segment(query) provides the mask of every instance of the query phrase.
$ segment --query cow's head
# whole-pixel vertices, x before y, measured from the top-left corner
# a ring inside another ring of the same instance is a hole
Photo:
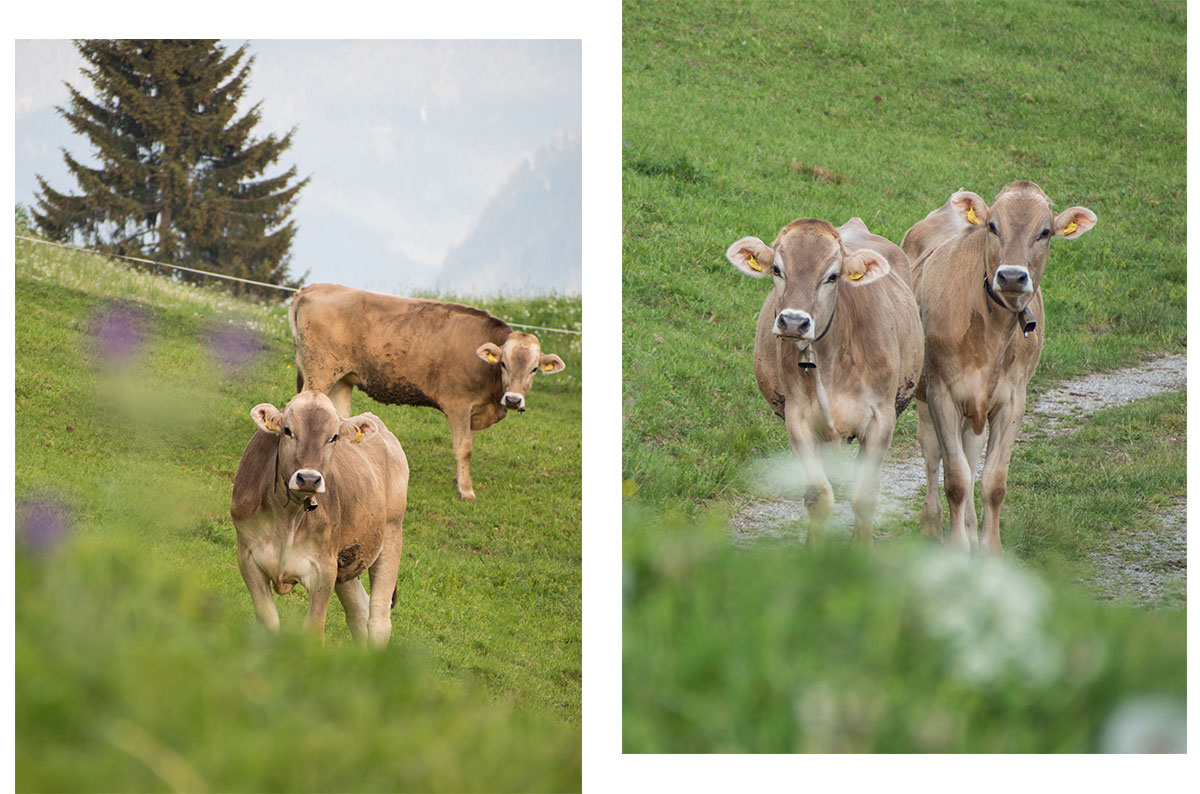
[[[562,371],[565,365],[557,355],[541,353],[539,339],[535,335],[513,331],[501,347],[489,342],[480,346],[476,352],[480,359],[499,368],[503,395],[500,403],[504,408],[525,411],[525,397],[532,385],[534,375],[540,372],[550,374]]]
[[[251,417],[262,430],[279,436],[278,461],[278,472],[290,490],[309,495],[325,493],[327,483],[326,476],[336,443],[357,443],[379,431],[373,421],[364,415],[340,419],[329,397],[318,391],[303,391],[291,399],[282,412],[266,402],[252,408]]]
[[[994,295],[1010,309],[1020,311],[1027,306],[1038,288],[1047,263],[1049,241],[1055,237],[1074,240],[1089,230],[1097,223],[1096,215],[1088,208],[1075,206],[1055,214],[1048,197],[1035,183],[1020,180],[1005,187],[989,207],[976,194],[961,191],[950,199],[964,195],[970,198],[955,206],[969,224],[981,226],[987,230],[985,270],[984,276]]]
[[[778,338],[793,341],[801,350],[821,336],[832,321],[840,285],[845,281],[855,289],[885,277],[891,267],[883,254],[864,248],[848,255],[835,228],[823,220],[798,219],[781,230],[773,245],[769,247],[756,237],[745,237],[732,244],[726,251],[727,259],[742,272],[755,277],[773,276],[777,311],[772,331]]]

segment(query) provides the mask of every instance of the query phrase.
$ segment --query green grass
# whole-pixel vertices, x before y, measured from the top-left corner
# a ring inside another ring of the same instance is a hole
[[[699,531],[692,521],[674,524],[636,510],[625,511],[623,750],[632,753],[944,752],[1075,753],[1131,748],[1110,744],[1111,731],[1128,723],[1121,709],[1140,702],[1166,702],[1169,715],[1141,725],[1182,745],[1186,686],[1186,615],[1178,611],[1149,612],[1101,605],[1012,563],[981,563],[940,549],[904,544],[876,548],[874,552],[838,545],[816,554],[799,547],[736,549],[718,524]]]
[[[1045,280],[1047,342],[1031,394],[1064,377],[1132,363],[1151,353],[1184,350],[1186,330],[1185,11],[1182,2],[1046,4],[1022,2],[853,5],[838,3],[732,5],[692,0],[624,5],[623,163],[624,472],[644,501],[697,515],[707,504],[740,495],[748,459],[786,448],[785,433],[757,390],[751,366],[754,324],[768,285],[742,276],[723,259],[727,244],[748,233],[768,239],[796,216],[822,217],[838,224],[855,215],[893,241],[960,187],[990,199],[1009,181],[1029,177],[1047,191],[1059,209],[1078,203],[1096,211],[1099,225],[1080,241],[1054,243]],[[909,411],[897,427],[897,445],[912,444],[916,421]]]
[[[16,490],[19,526],[50,512],[65,531],[51,552],[20,545],[17,561],[17,787],[22,790],[137,790],[181,787],[250,790],[574,790],[580,788],[581,606],[581,357],[578,337],[542,333],[543,346],[565,359],[567,371],[535,381],[526,412],[478,434],[471,468],[479,502],[460,503],[453,486],[453,457],[444,416],[430,409],[380,405],[356,393],[353,409],[375,411],[399,437],[411,464],[409,502],[391,648],[375,655],[353,646],[339,603],[331,605],[324,650],[296,636],[306,607],[304,592],[277,598],[286,634],[272,641],[258,627],[235,561],[235,533],[228,513],[232,481],[242,450],[254,431],[248,411],[260,401],[282,406],[294,394],[295,376],[284,308],[246,303],[75,253],[18,241],[16,264]],[[578,298],[551,297],[483,304],[515,322],[570,328],[581,322]],[[258,352],[233,365],[212,354],[229,333],[251,334]],[[127,357],[104,355],[105,329],[124,324],[138,341]]]

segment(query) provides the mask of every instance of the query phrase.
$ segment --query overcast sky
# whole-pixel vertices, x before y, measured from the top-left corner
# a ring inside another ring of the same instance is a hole
[[[295,125],[294,143],[268,174],[276,174],[295,164],[301,176],[312,175],[292,216],[298,225],[291,261],[293,275],[310,271],[308,279],[397,292],[429,290],[456,292],[456,283],[470,283],[470,262],[443,272],[444,253],[468,235],[480,213],[508,177],[540,147],[563,134],[582,134],[581,49],[579,40],[367,41],[250,40],[248,53],[255,56],[245,107],[261,100],[262,119],[256,134],[285,133]],[[59,192],[79,191],[62,162],[61,147],[83,161],[91,150],[53,109],[69,101],[64,81],[89,94],[92,84],[78,72],[83,62],[69,40],[17,41],[15,49],[16,202],[32,206],[39,173]],[[231,51],[245,40],[222,41]]]

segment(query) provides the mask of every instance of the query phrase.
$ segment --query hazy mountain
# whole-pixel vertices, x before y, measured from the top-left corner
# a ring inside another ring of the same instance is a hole
[[[578,132],[561,132],[537,150],[532,159],[523,160],[483,210],[475,226],[463,241],[448,252],[442,271],[444,282],[454,282],[455,291],[478,295],[525,294],[552,292],[579,294],[582,284],[582,198],[581,137]],[[470,266],[470,279],[448,278],[450,274],[466,267]]]

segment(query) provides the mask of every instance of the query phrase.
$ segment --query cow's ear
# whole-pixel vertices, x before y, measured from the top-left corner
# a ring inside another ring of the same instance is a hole
[[[283,425],[283,420],[282,413],[274,406],[267,403],[256,405],[250,412],[251,417],[258,426],[263,430],[270,433],[278,434],[282,431]]]
[[[843,278],[856,287],[869,284],[887,275],[890,271],[890,265],[887,259],[880,253],[872,249],[861,249],[851,254],[843,259],[841,274]]]
[[[1097,222],[1097,216],[1089,208],[1076,206],[1065,210],[1057,214],[1054,221],[1054,235],[1067,239],[1075,239],[1094,227]]]
[[[986,219],[989,212],[988,204],[977,194],[971,191],[959,190],[949,198],[949,203],[959,217],[968,225],[981,225]]]
[[[486,362],[495,364],[499,362],[502,355],[502,349],[494,344],[489,342],[482,345],[478,348],[476,352],[479,357]]]
[[[740,239],[727,248],[726,255],[729,262],[746,274],[757,278],[766,275],[770,270],[773,264],[775,253],[773,249],[765,244],[757,237],[748,236]]]
[[[543,373],[552,374],[561,371],[566,367],[561,358],[553,354],[544,354],[540,356],[539,367]]]
[[[378,429],[370,417],[364,414],[344,419],[339,428],[340,437],[352,443],[359,443],[377,433]]]

